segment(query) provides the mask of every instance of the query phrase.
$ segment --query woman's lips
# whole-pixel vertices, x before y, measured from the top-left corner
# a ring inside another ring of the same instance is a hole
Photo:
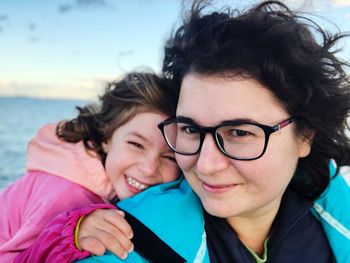
[[[239,185],[240,184],[229,184],[219,185],[209,184],[202,181],[202,185],[204,190],[207,192],[217,194],[223,193]]]

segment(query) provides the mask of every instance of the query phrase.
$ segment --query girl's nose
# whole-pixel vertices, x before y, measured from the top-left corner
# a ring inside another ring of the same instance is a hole
[[[157,173],[159,165],[159,158],[148,156],[150,157],[145,157],[139,164],[139,166],[138,166],[143,175],[148,176],[155,176]]]

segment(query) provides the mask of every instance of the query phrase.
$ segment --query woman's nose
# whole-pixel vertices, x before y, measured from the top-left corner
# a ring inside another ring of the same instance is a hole
[[[197,170],[201,173],[206,174],[210,174],[223,170],[227,167],[229,161],[227,157],[219,150],[215,140],[211,134],[206,134],[197,160]]]

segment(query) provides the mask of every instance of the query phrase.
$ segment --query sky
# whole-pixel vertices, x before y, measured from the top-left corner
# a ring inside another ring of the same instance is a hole
[[[0,0],[0,96],[23,96],[53,98],[93,99],[102,92],[105,82],[117,79],[127,72],[137,69],[150,68],[160,73],[164,43],[174,27],[181,22],[181,7],[188,0]],[[290,0],[285,2],[295,8],[322,16],[338,25],[341,30],[350,32],[350,0]],[[215,5],[220,6],[226,4],[239,8],[258,2],[251,0],[217,0]],[[350,62],[350,38],[343,45],[342,57]]]

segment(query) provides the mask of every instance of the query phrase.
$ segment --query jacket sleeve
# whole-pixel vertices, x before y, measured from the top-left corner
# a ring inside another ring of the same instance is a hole
[[[16,256],[14,263],[27,262],[47,262],[58,263],[71,262],[85,258],[91,255],[89,252],[76,248],[74,241],[74,232],[77,222],[81,217],[89,214],[98,209],[116,209],[115,205],[107,204],[96,204],[80,209],[73,210],[69,212],[62,213],[52,220],[47,225],[39,235],[31,246]]]
[[[15,182],[0,193],[0,262],[12,262],[17,255],[30,247],[41,232],[51,220],[63,212],[70,211],[74,209],[81,209],[92,204],[99,204],[104,202],[101,198],[87,189],[81,186],[63,178],[42,172],[29,172],[21,177]]]

